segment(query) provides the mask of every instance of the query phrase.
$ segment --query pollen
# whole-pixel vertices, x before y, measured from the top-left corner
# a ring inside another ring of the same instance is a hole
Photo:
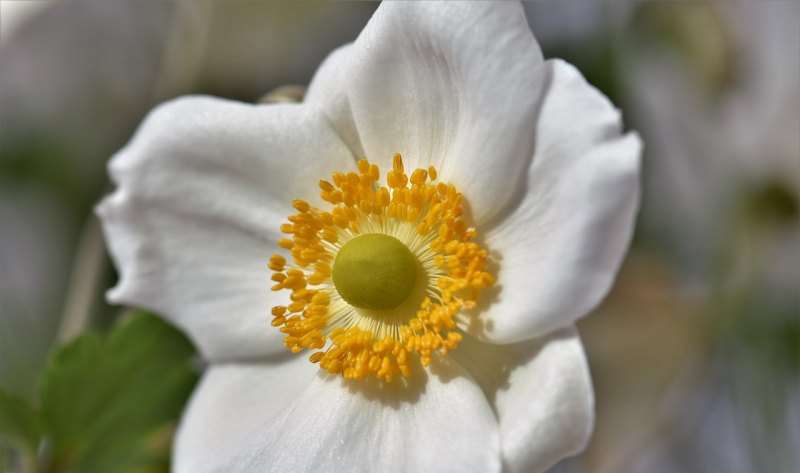
[[[284,343],[291,352],[310,351],[309,361],[328,371],[352,379],[377,378],[388,383],[398,376],[409,378],[417,361],[427,367],[435,356],[444,356],[457,347],[462,338],[458,323],[467,319],[464,310],[474,307],[482,289],[494,285],[494,277],[486,271],[487,251],[472,241],[478,233],[463,220],[463,195],[451,184],[437,181],[438,173],[433,166],[406,174],[401,154],[395,154],[384,185],[380,184],[380,168],[365,159],[358,160],[356,172],[334,172],[328,180],[319,180],[320,197],[328,204],[324,210],[298,199],[291,202],[296,211],[280,229],[286,236],[277,242],[284,253],[271,256],[267,266],[272,270],[273,291],[289,291],[286,304],[271,308],[272,325],[285,334]]]

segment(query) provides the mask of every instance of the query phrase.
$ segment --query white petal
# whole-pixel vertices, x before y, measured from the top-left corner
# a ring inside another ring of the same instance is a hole
[[[346,81],[353,115],[367,157],[387,168],[395,151],[403,154],[408,169],[436,165],[442,180],[452,182],[466,196],[475,220],[479,223],[487,220],[504,207],[520,183],[520,177],[532,157],[535,124],[545,71],[541,52],[529,29],[521,6],[514,2],[384,2],[356,41]]]
[[[487,344],[467,336],[458,349],[451,352],[453,358],[475,377],[492,403],[500,422],[501,447],[504,465],[509,473],[531,473],[542,472],[563,458],[584,450],[592,431],[594,419],[594,396],[589,372],[581,342],[575,328],[566,328],[542,338],[505,346]]]
[[[328,117],[331,126],[339,135],[344,143],[346,143],[354,157],[363,157],[364,153],[355,124],[346,90],[347,84],[351,79],[349,69],[353,54],[353,47],[351,43],[334,50],[320,66],[309,86],[304,101],[307,105],[318,109]]]
[[[241,364],[211,364],[194,393],[183,417],[173,447],[173,471],[192,473],[202,471],[238,449],[240,445],[262,427],[264,423],[291,404],[308,386],[315,377],[318,367],[308,361],[307,356],[284,353],[280,358],[267,360],[263,363]]]
[[[472,333],[494,342],[509,343],[541,335],[570,324],[596,306],[609,290],[629,244],[639,200],[639,175],[641,143],[635,132],[622,135],[619,113],[602,94],[587,84],[575,68],[561,61],[548,61],[553,76],[536,130],[537,144],[532,165],[527,174],[527,189],[517,207],[501,224],[486,233],[486,243],[497,259],[497,286],[482,299],[480,309],[484,309],[483,325],[468,328]]]
[[[311,114],[302,105],[275,105],[255,106],[207,98],[183,98],[159,107],[147,118],[130,144],[113,158],[110,169],[119,188],[98,207],[111,253],[121,275],[118,285],[108,293],[110,301],[154,310],[185,330],[207,358],[215,360],[258,357],[283,350],[280,332],[269,325],[269,307],[287,302],[286,296],[270,292],[270,272],[266,266],[270,255],[278,251],[279,226],[293,210],[291,204],[292,198],[318,199],[317,181],[337,168],[355,167],[349,152],[319,114]]]
[[[430,374],[420,367],[416,371],[421,378],[405,387],[398,379],[388,386],[362,381],[346,381],[339,376],[320,375],[296,401],[262,426],[239,451],[205,471],[248,472],[422,472],[496,472],[500,470],[500,455],[496,420],[480,388],[461,368],[452,363],[448,366],[439,363]]]

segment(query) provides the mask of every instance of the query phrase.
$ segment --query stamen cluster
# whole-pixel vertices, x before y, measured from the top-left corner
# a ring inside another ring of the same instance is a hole
[[[373,376],[390,383],[397,372],[407,378],[411,375],[412,354],[417,354],[423,366],[429,366],[434,351],[444,355],[462,340],[456,325],[456,317],[462,309],[473,308],[481,289],[493,285],[495,278],[485,270],[487,251],[471,241],[476,235],[475,228],[468,228],[463,220],[462,196],[453,185],[438,181],[435,167],[414,170],[410,176],[405,173],[401,156],[395,153],[392,168],[386,176],[387,187],[379,185],[380,169],[365,159],[358,161],[358,173],[332,173],[332,181],[319,180],[320,196],[331,205],[330,211],[319,209],[302,200],[292,201],[298,213],[290,216],[280,231],[291,236],[278,241],[279,246],[290,251],[292,264],[279,254],[271,257],[268,267],[274,271],[272,291],[290,290],[290,304],[272,307],[272,324],[286,334],[284,343],[294,354],[304,349],[316,350],[309,359],[330,372],[357,379]],[[368,311],[351,306],[337,293],[330,277],[337,252],[348,241],[362,234],[378,232],[389,234],[407,245],[419,262],[422,283],[417,297],[409,296],[409,303],[388,311]]]

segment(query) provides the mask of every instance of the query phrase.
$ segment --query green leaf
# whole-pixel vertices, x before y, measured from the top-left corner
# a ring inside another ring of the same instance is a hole
[[[41,434],[41,421],[39,413],[24,401],[9,394],[0,387],[0,437],[4,437],[11,442],[23,447],[30,452],[36,452]]]
[[[43,376],[41,386],[41,402],[46,431],[52,438],[52,470],[80,473],[113,472],[152,461],[147,451],[147,440],[166,424],[176,420],[197,380],[197,376],[190,363],[195,351],[190,342],[179,332],[155,316],[141,312],[126,316],[106,338],[93,333],[85,334],[55,351]]]

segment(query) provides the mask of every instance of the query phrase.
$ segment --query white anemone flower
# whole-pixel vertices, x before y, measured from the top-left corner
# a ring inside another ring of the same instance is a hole
[[[558,60],[544,60],[519,4],[506,2],[392,2],[382,4],[354,43],[334,51],[317,72],[302,104],[251,105],[204,97],[181,98],[156,108],[109,167],[117,188],[98,208],[121,279],[108,295],[113,302],[152,309],[186,331],[210,365],[185,411],[174,445],[173,467],[176,472],[541,471],[584,448],[593,427],[593,390],[582,346],[573,323],[599,303],[611,286],[628,245],[638,204],[639,137],[622,133],[620,113],[570,65]]]

